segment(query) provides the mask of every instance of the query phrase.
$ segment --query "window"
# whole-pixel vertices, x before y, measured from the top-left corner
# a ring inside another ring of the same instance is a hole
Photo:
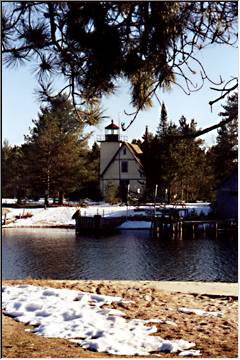
[[[121,164],[121,170],[123,173],[127,173],[128,171],[128,162],[126,161],[122,161]]]
[[[124,148],[123,151],[123,155],[126,155],[126,148]]]

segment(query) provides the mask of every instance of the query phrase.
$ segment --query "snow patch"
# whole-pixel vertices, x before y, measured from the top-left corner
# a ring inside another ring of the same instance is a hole
[[[180,312],[182,312],[188,314],[195,314],[201,316],[209,316],[222,317],[222,312],[212,312],[206,311],[199,309],[183,307],[179,307],[177,310]]]
[[[100,352],[106,352],[117,355],[148,355],[152,353],[165,352],[175,352],[180,353],[195,346],[196,344],[182,339],[178,340],[165,340],[158,336],[149,336],[157,331],[156,326],[147,326],[146,324],[150,322],[162,322],[162,320],[141,320],[139,319],[127,320],[124,313],[118,310],[109,308],[102,308],[103,305],[115,303],[119,304],[125,302],[121,297],[107,296],[81,292],[75,290],[63,289],[58,289],[29,285],[6,286],[3,288],[2,299],[3,310],[5,314],[12,316],[15,320],[30,324],[36,327],[31,331],[40,336],[64,338],[76,343],[87,349]]]

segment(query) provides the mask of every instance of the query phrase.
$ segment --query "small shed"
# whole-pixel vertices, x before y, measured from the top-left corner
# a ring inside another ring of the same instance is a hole
[[[218,216],[223,219],[232,219],[237,220],[238,218],[238,168],[236,167],[226,178],[222,180],[217,189],[216,204],[217,208],[216,208]]]

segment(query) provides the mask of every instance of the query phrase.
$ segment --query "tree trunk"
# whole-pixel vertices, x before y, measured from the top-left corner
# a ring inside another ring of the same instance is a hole
[[[59,193],[59,205],[63,206],[61,205],[63,205],[64,195],[64,194],[61,190]]]
[[[171,189],[169,186],[167,196],[167,203],[170,204],[171,202]]]
[[[49,206],[48,195],[49,194],[45,194],[44,199],[44,203],[45,207],[48,207]]]

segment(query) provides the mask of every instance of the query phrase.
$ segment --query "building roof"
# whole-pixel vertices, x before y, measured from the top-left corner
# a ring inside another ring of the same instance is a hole
[[[141,162],[138,156],[142,154],[142,152],[138,145],[134,144],[131,144],[126,142],[122,142],[122,144],[109,162],[103,171],[100,175],[100,177],[102,177],[113,162],[116,157],[123,147],[126,146],[132,154],[140,166],[141,167],[143,167]]]
[[[114,123],[112,119],[111,124],[109,124],[109,125],[104,128],[106,129],[119,129],[119,127],[115,124]]]
[[[137,155],[138,155],[142,154],[142,150],[140,148],[137,144],[132,144],[128,143],[128,144],[134,151]]]

